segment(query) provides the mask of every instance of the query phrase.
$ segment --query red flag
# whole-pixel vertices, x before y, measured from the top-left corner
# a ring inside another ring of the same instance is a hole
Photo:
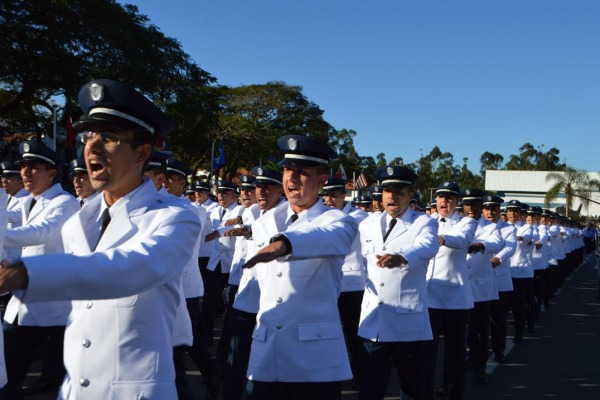
[[[346,173],[342,164],[340,164],[336,173],[335,176],[336,179],[340,179],[345,180],[347,181],[347,177]]]
[[[369,186],[365,175],[363,170],[360,174],[356,181],[356,185],[359,189],[363,189]]]
[[[65,128],[66,132],[66,144],[67,148],[72,149],[76,148],[75,147],[75,131],[72,125],[72,119],[69,115],[66,119],[66,124]]]

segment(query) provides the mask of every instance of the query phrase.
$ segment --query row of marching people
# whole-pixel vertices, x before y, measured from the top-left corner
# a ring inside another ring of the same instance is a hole
[[[342,383],[352,379],[361,399],[379,399],[385,396],[392,364],[398,372],[403,392],[413,399],[431,399],[436,393],[460,400],[464,394],[467,358],[474,367],[477,383],[485,383],[491,319],[492,348],[499,360],[503,359],[508,309],[514,311],[516,343],[534,328],[536,304],[546,304],[563,279],[580,260],[581,234],[577,227],[569,227],[555,215],[527,208],[513,199],[506,204],[508,222],[499,221],[502,199],[475,188],[460,189],[457,183],[443,181],[436,190],[437,213],[430,215],[413,208],[417,174],[405,166],[385,166],[377,170],[378,190],[374,190],[377,212],[360,211],[345,201],[344,183],[327,177],[327,166],[336,153],[325,143],[305,135],[284,135],[276,143],[282,156],[281,171],[258,165],[237,184],[219,179],[215,203],[210,197],[210,185],[198,181],[190,190],[194,201],[184,199],[191,168],[181,161],[153,150],[152,144],[174,129],[174,123],[149,100],[128,86],[110,80],[96,80],[83,85],[78,99],[84,115],[75,125],[85,143],[83,163],[95,197],[83,196],[77,200],[58,185],[59,157],[40,143],[23,143],[19,174],[27,194],[15,209],[0,214],[20,226],[7,227],[4,249],[22,247],[21,258],[6,257],[0,269],[0,292],[12,292],[3,323],[8,381],[0,397],[20,399],[24,377],[41,343],[50,339],[40,381],[49,378],[61,399],[82,398],[196,399],[188,384],[184,364],[189,354],[204,377],[208,399],[341,399]],[[444,382],[436,388],[435,373],[440,335],[444,336]],[[211,347],[225,290],[226,304],[223,328],[214,359]],[[535,304],[535,269],[546,269],[545,291]],[[462,197],[463,215],[455,210]]]
[[[436,190],[437,213],[430,216],[414,210],[413,189],[417,176],[406,167],[388,166],[376,172],[380,185],[372,191],[374,212],[368,213],[345,201],[345,182],[330,177],[320,191],[325,205],[344,212],[360,226],[342,266],[343,275],[338,305],[352,365],[354,387],[360,390],[361,399],[383,398],[387,387],[390,357],[397,368],[405,392],[412,398],[430,398],[435,394],[456,399],[463,397],[467,362],[473,366],[477,382],[484,385],[488,380],[485,369],[491,342],[495,361],[504,362],[508,313],[512,309],[515,322],[514,343],[521,342],[526,330],[532,334],[542,306],[549,307],[550,300],[566,275],[581,259],[582,236],[579,228],[557,214],[512,200],[502,209],[503,199],[474,188],[460,190],[456,183],[444,182]],[[258,288],[246,289],[258,277],[250,277],[236,288],[238,295],[227,315],[219,353],[225,372],[226,390],[238,393],[226,398],[242,398],[245,386],[245,374],[259,300]],[[251,219],[242,216],[239,227],[231,230],[224,236],[243,236],[244,244],[252,243],[256,213]],[[433,382],[439,337],[444,334],[444,381],[437,388]],[[255,180],[257,189],[265,184],[258,173],[277,173],[266,169],[255,169],[254,176],[241,178]],[[238,252],[237,247],[233,257],[240,267],[250,251]],[[248,292],[254,295],[254,305],[248,308]],[[461,197],[463,210],[459,213],[457,209]],[[245,191],[254,191],[249,184]]]

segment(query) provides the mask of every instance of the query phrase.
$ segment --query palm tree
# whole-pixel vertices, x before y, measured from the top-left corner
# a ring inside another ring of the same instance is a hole
[[[590,199],[592,190],[597,190],[600,186],[600,181],[594,179],[590,179],[588,173],[582,170],[577,170],[571,167],[567,167],[563,172],[549,172],[546,177],[546,182],[555,182],[547,192],[544,199],[545,206],[549,207],[551,202],[556,199],[561,192],[564,192],[566,203],[566,217],[568,217],[574,197],[579,198],[586,211],[589,207],[589,203],[594,201]]]

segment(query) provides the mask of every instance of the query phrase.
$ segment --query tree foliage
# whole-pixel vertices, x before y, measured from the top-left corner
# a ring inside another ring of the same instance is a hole
[[[193,129],[197,132],[206,132],[215,121],[216,104],[205,91],[205,87],[215,82],[215,78],[198,67],[182,49],[179,42],[166,36],[132,5],[121,5],[113,0],[62,0],[46,1],[24,0],[5,0],[0,3],[0,56],[3,61],[0,65],[0,119],[12,132],[21,131],[35,132],[39,135],[52,131],[52,106],[54,101],[61,103],[60,116],[78,117],[77,96],[82,84],[94,78],[114,79],[134,86],[162,107],[171,111],[180,129]]]
[[[526,143],[519,148],[520,153],[517,155],[511,155],[505,166],[507,170],[550,171],[559,171],[565,169],[566,165],[560,163],[559,150],[553,147],[548,152],[543,152],[543,145],[541,145],[536,148],[530,143]]]
[[[222,87],[218,89],[220,106],[218,127],[212,134],[213,139],[219,141],[224,140],[228,161],[221,174],[230,179],[240,167],[249,168],[261,162],[265,163],[269,160],[280,160],[282,156],[277,149],[276,141],[280,136],[288,134],[306,134],[326,142],[332,139],[334,147],[343,150],[351,157],[355,152],[350,138],[337,137],[333,127],[323,119],[324,111],[302,94],[302,88],[298,86],[289,86],[281,82],[271,82],[266,84],[235,87]]]

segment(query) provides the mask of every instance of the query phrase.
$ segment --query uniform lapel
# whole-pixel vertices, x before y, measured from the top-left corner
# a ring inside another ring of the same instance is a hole
[[[374,233],[371,240],[374,240],[375,249],[379,249],[383,247],[383,240],[384,232],[387,227],[386,221],[386,217],[387,213],[382,211],[379,218],[374,218],[372,224],[370,231]]]
[[[69,245],[75,253],[85,254],[93,251],[92,246],[96,243],[90,243],[90,240],[96,241],[95,237],[91,238],[86,235],[84,227],[90,224],[96,224],[97,217],[99,213],[100,206],[102,203],[100,198],[95,201],[89,203],[76,214],[76,218],[78,218],[79,224],[73,224],[72,229],[69,233],[74,240]]]
[[[111,211],[111,221],[108,226],[96,248],[97,251],[101,251],[115,247],[115,245],[127,239],[137,231],[136,226],[136,221],[142,217],[150,205],[154,202],[163,202],[156,196],[160,196],[150,181],[146,181],[138,191],[129,198],[123,198],[124,204],[114,210],[114,215]]]
[[[29,214],[27,218],[27,222],[31,222],[34,218],[42,213],[44,209],[50,201],[52,199],[56,196],[61,189],[60,184],[55,184],[38,196],[36,203],[34,207]],[[25,205],[25,210],[29,210],[30,205],[33,198],[32,196],[29,201]]]
[[[412,209],[408,208],[403,215],[397,218],[397,222],[396,224],[390,233],[387,239],[386,243],[390,242],[408,230],[407,224],[412,220],[412,213],[413,213]]]

